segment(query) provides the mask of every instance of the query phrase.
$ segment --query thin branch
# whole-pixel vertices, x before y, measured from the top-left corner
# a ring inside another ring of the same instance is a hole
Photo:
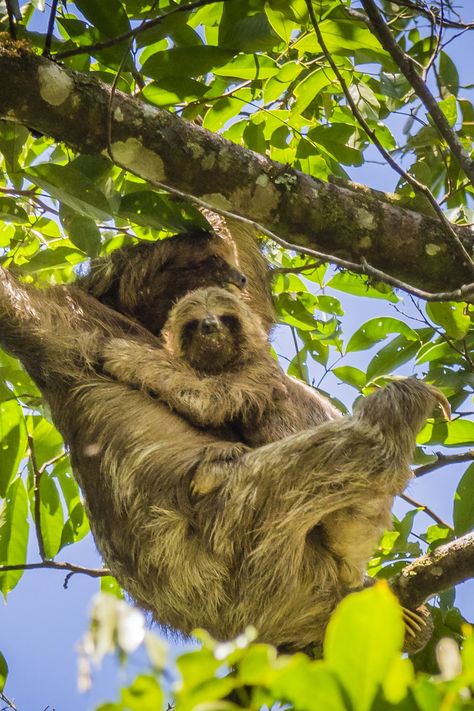
[[[301,380],[306,383],[300,357],[300,351],[298,347],[298,344],[296,336],[295,328],[292,326],[290,326],[295,352],[299,375]]]
[[[12,6],[12,0],[5,0],[7,11],[9,26],[10,35],[13,40],[16,40],[16,31],[15,14],[14,10]]]
[[[419,502],[410,496],[406,494],[400,494],[399,496],[405,501],[416,508],[420,509],[437,523],[441,526],[453,531],[453,527],[442,519],[430,508],[424,504]]]
[[[474,262],[451,224],[446,217],[429,188],[404,170],[393,158],[391,154],[386,150],[359,110],[350,92],[347,84],[325,43],[324,38],[318,23],[311,0],[305,0],[313,27],[319,44],[325,57],[339,82],[347,102],[354,116],[369,138],[394,171],[410,184],[413,188],[423,194],[427,199],[440,219],[446,231],[457,245],[460,252],[474,275]],[[362,4],[368,3],[372,0],[362,0]],[[389,35],[390,31],[386,26],[386,30]],[[422,79],[418,77],[423,84]]]
[[[320,267],[322,262],[318,261],[313,263],[297,266],[299,267],[273,267],[268,271],[271,279],[274,275],[281,274],[283,275],[288,274],[300,274],[309,271],[313,271]]]
[[[58,3],[59,0],[52,0],[47,32],[45,40],[43,52],[43,56],[49,57],[51,53],[51,47],[55,21]]]
[[[456,585],[474,577],[474,533],[471,533],[440,547],[434,551],[418,558],[403,569],[400,574],[390,581],[391,586],[401,603],[409,608],[414,609],[433,596]]]
[[[28,433],[28,440],[31,464],[33,469],[33,480],[34,484],[33,488],[34,492],[34,521],[35,529],[39,552],[42,561],[45,561],[46,557],[44,541],[41,526],[41,508],[40,485],[41,477],[43,472],[38,469],[35,453],[34,440],[32,436]]]
[[[113,574],[107,568],[99,569],[95,569],[76,565],[71,563],[48,560],[45,560],[37,563],[14,564],[0,565],[0,573],[21,570],[25,571],[30,570],[51,569],[76,573],[84,574],[94,578],[103,577]]]
[[[441,452],[436,452],[436,460],[427,464],[417,467],[414,471],[414,475],[417,479],[442,467],[454,464],[474,461],[474,449],[472,449],[467,452],[448,455]]]
[[[0,692],[0,699],[6,706],[2,708],[2,711],[6,711],[6,709],[12,709],[13,711],[17,711],[17,708],[12,700],[8,697],[2,692]]]
[[[470,29],[474,29],[474,23],[465,23],[447,19],[425,8],[421,5],[415,2],[411,2],[411,0],[391,0],[391,3],[414,11],[425,17],[435,24],[445,28],[460,29],[468,30]]]
[[[159,24],[169,17],[177,13],[186,12],[211,4],[218,2],[228,2],[231,0],[197,0],[185,5],[180,5],[165,13],[136,27],[113,38],[92,44],[80,46],[73,49],[57,53],[53,56],[57,60],[61,60],[73,56],[86,53],[93,54],[98,51],[121,43],[128,40],[132,40],[141,33]]]
[[[407,79],[426,108],[439,132],[450,148],[454,156],[474,187],[474,162],[462,145],[456,134],[451,128],[437,101],[420,75],[412,58],[406,54],[396,41],[382,14],[373,0],[361,0],[362,5],[368,17],[373,32],[380,42],[382,46],[391,56],[397,66]]]

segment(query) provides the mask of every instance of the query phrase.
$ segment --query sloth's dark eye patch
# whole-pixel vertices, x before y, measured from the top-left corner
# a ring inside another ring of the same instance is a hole
[[[240,327],[239,319],[235,316],[231,314],[225,314],[219,317],[224,326],[231,331],[238,331]]]

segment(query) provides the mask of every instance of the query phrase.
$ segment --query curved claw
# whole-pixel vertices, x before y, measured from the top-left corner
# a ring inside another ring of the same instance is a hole
[[[446,420],[451,421],[451,407],[449,402],[442,392],[432,385],[425,383],[435,399],[437,404],[440,408]]]

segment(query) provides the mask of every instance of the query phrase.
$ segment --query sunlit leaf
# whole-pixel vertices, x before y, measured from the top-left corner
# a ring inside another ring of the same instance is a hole
[[[0,512],[0,564],[7,565],[23,565],[26,561],[29,525],[28,520],[28,497],[24,483],[21,478],[17,478],[12,483],[7,491],[5,500],[1,503]],[[16,586],[23,574],[22,569],[0,572],[0,590],[5,598],[10,591]]]
[[[468,532],[474,528],[474,463],[467,468],[458,485],[454,496],[453,509],[453,520],[456,535],[460,536]]]
[[[371,347],[376,343],[384,339],[389,334],[396,333],[403,336],[409,341],[418,341],[418,336],[417,332],[401,320],[389,317],[380,317],[369,320],[365,323],[353,334],[348,343],[346,348],[346,352],[364,350]]]

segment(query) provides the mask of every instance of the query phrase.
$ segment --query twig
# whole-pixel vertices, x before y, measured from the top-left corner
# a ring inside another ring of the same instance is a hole
[[[8,697],[2,692],[0,692],[0,700],[7,705],[1,710],[4,711],[4,709],[12,709],[12,711],[17,711],[17,708],[12,700]]]
[[[457,161],[474,187],[474,162],[462,145],[456,134],[451,128],[437,101],[416,69],[413,59],[401,49],[385,21],[374,0],[361,0],[362,5],[368,17],[373,32],[380,42],[382,46],[391,56],[395,63],[411,85],[427,110],[439,132],[450,148]]]
[[[419,4],[411,1],[412,0],[391,0],[392,4],[393,4],[410,9],[429,19],[434,24],[436,24],[446,28],[470,30],[468,29],[474,29],[474,23],[465,23],[447,19],[436,14],[426,9]]]
[[[400,494],[399,496],[408,503],[413,506],[420,509],[437,523],[441,526],[453,531],[453,527],[438,516],[434,511],[424,504],[420,503],[410,496],[406,494]]]
[[[28,440],[31,464],[33,469],[34,495],[34,522],[37,541],[40,556],[43,562],[46,560],[45,547],[41,527],[41,509],[40,486],[41,477],[43,472],[38,469],[35,453],[34,442],[33,438],[28,432]]]
[[[105,568],[101,569],[94,569],[76,565],[71,563],[48,560],[44,560],[37,563],[14,564],[0,565],[0,573],[18,570],[25,570],[52,569],[63,571],[68,571],[72,573],[78,573],[87,575],[94,578],[103,577],[111,575],[111,571]]]
[[[273,267],[268,271],[271,279],[274,275],[281,274],[283,275],[288,274],[298,274],[309,271],[314,271],[321,265],[320,261],[312,263],[298,266],[299,267]]]
[[[306,382],[304,375],[301,361],[300,357],[300,353],[296,337],[295,328],[292,326],[290,326],[295,352],[299,375],[301,380],[304,382]]]
[[[59,0],[52,0],[46,37],[45,40],[43,52],[43,56],[49,57],[51,53],[51,47],[53,34],[54,30],[54,26],[58,3]]]
[[[448,544],[441,546],[431,553],[418,558],[403,569],[400,574],[390,581],[391,586],[401,603],[411,609],[417,607],[432,596],[466,580],[474,577],[474,533],[470,533]]]
[[[11,0],[5,0],[8,18],[10,35],[13,40],[16,40],[16,31],[15,14],[13,9],[11,6]]]
[[[305,1],[315,33],[324,55],[340,84],[347,102],[354,116],[369,138],[394,171],[410,184],[416,190],[423,194],[427,199],[440,219],[446,231],[456,244],[474,275],[474,262],[451,224],[447,219],[429,188],[404,170],[393,158],[391,154],[386,150],[359,110],[339,69],[327,47],[314,12],[312,0]],[[371,0],[362,0],[363,4]],[[386,32],[390,34],[390,30],[386,28]],[[412,72],[416,73],[414,67]],[[422,79],[418,77],[423,84]]]
[[[433,462],[417,467],[414,471],[414,476],[417,478],[421,477],[438,469],[439,468],[453,464],[466,462],[470,461],[474,461],[474,449],[472,449],[467,452],[455,454],[447,455],[441,452],[435,452],[437,459]]]
[[[182,12],[186,12],[211,4],[218,2],[228,2],[231,0],[197,0],[185,5],[180,5],[154,19],[148,21],[140,24],[139,26],[108,40],[89,45],[85,45],[63,52],[55,53],[54,58],[58,60],[85,53],[90,54],[95,52],[115,45],[130,39],[134,39],[139,34],[157,25],[170,16]]]

